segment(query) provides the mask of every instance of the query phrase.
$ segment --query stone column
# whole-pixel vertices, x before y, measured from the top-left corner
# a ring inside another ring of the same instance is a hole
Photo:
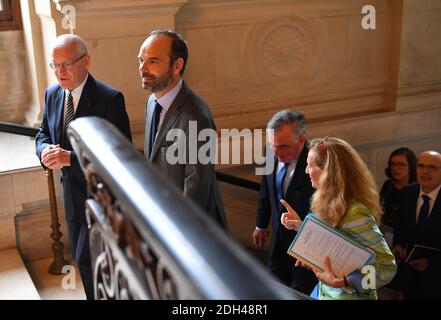
[[[0,120],[8,122],[19,123],[24,122],[24,114],[28,106],[29,95],[27,74],[25,49],[23,43],[23,32],[20,30],[13,30],[9,31],[2,31],[0,34],[0,95],[2,97],[0,101]]]
[[[41,122],[42,114],[44,107],[44,92],[49,83],[53,83],[57,80],[48,65],[51,59],[50,54],[50,42],[61,32],[61,25],[62,15],[56,9],[55,4],[50,0],[21,0],[21,10],[23,25],[24,40],[25,42],[28,73],[28,78],[30,82],[30,103],[25,114],[25,121],[28,125],[37,126]]]

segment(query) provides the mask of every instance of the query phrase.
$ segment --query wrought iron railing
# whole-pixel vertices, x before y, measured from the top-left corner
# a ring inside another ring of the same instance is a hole
[[[288,289],[280,284],[248,253],[203,213],[201,209],[186,198],[148,163],[144,158],[113,125],[102,119],[89,117],[77,119],[71,123],[68,134],[86,177],[91,198],[87,202],[86,209],[90,230],[90,246],[96,298],[103,299],[308,299],[305,295]]]

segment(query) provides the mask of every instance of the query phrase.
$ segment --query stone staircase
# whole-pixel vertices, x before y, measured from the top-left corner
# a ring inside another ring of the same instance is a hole
[[[63,290],[63,283],[65,275],[52,275],[47,272],[52,261],[50,218],[49,204],[34,192],[26,197],[21,195],[14,198],[33,201],[23,202],[14,215],[6,215],[11,219],[0,219],[0,229],[9,229],[10,237],[15,236],[13,242],[10,238],[7,243],[17,246],[12,249],[4,248],[0,250],[0,299],[64,299],[81,300],[85,299],[84,293],[79,275],[74,278],[75,285]],[[265,261],[266,251],[257,251],[252,248],[251,236],[255,226],[255,214],[259,194],[255,191],[225,183],[220,183],[221,190],[230,227],[230,232],[233,238],[249,252],[263,263]],[[39,167],[22,171],[11,172],[0,175],[0,179],[9,180],[13,188],[24,191],[37,190],[35,184],[39,184],[41,188],[38,192],[43,196],[47,188],[45,179]],[[253,181],[258,181],[250,168],[232,168],[223,170],[223,172]],[[63,205],[59,202],[58,207],[60,224],[63,235],[62,240],[65,246],[65,258],[69,259],[67,244],[67,235],[62,211]]]
[[[52,260],[51,223],[47,180],[46,175],[34,153],[34,142],[31,138],[10,134],[0,133],[0,144],[6,152],[0,152],[0,299],[84,299],[82,295],[81,279],[77,276],[77,290],[63,290],[60,284],[62,277],[49,274],[48,269]],[[60,195],[59,172],[54,172],[54,180],[58,202],[59,219],[63,235],[62,240],[65,245],[65,257],[68,257],[67,238]]]
[[[49,266],[52,261],[52,244],[50,224],[51,224],[47,179],[34,154],[34,143],[31,139],[9,134],[7,143],[12,149],[0,155],[0,299],[85,299],[84,293],[79,275],[75,278],[75,286],[63,290],[62,284],[64,275],[52,275],[48,273]],[[257,251],[252,248],[251,236],[255,226],[255,219],[258,197],[258,192],[229,184],[220,182],[220,187],[230,228],[230,233],[233,238],[248,251],[261,261],[265,261],[266,251]],[[69,258],[66,227],[65,228],[61,190],[59,182],[59,172],[54,171],[54,179],[58,204],[58,214],[63,236],[61,240],[65,246],[65,259]],[[254,175],[254,168],[246,166],[230,168],[223,168],[222,172],[235,176],[258,182],[260,179]],[[14,169],[14,161],[18,158],[22,159],[17,163],[21,169]],[[14,145],[20,146],[14,150]]]
[[[81,281],[79,275],[75,276],[62,274],[63,275],[53,275],[48,272],[49,267],[53,260],[52,258],[36,260],[25,264],[18,250],[14,249],[6,249],[0,251],[0,300],[84,300],[86,299]]]
[[[41,298],[25,265],[17,249],[0,250],[0,300],[39,300]]]

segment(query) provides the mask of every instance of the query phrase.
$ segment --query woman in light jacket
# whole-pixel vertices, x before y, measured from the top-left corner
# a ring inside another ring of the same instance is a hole
[[[325,267],[323,271],[314,270],[319,282],[316,289],[320,300],[331,299],[378,299],[376,289],[390,282],[396,273],[396,264],[393,256],[378,226],[381,212],[378,190],[372,175],[363,161],[354,148],[345,141],[337,138],[326,137],[321,139],[315,139],[311,141],[310,148],[308,155],[306,172],[310,177],[313,187],[317,189],[312,198],[311,210],[317,217],[345,234],[358,243],[373,250],[376,256],[373,264],[375,273],[375,289],[363,284],[364,274],[357,270],[346,276],[337,277],[332,270],[332,262],[329,257],[324,258]],[[286,228],[298,230],[302,222],[296,213],[285,201],[281,200],[288,212],[281,215],[281,222]],[[297,266],[307,266],[298,261]]]

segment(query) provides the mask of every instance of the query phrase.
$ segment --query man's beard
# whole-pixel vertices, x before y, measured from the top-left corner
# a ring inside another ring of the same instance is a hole
[[[153,93],[159,92],[160,91],[166,88],[173,80],[173,74],[171,66],[166,72],[157,76],[155,76],[145,73],[142,74],[142,77],[146,77],[144,76],[150,77],[154,77],[151,84],[147,84],[146,82],[142,81],[142,87],[145,89],[149,90]]]

